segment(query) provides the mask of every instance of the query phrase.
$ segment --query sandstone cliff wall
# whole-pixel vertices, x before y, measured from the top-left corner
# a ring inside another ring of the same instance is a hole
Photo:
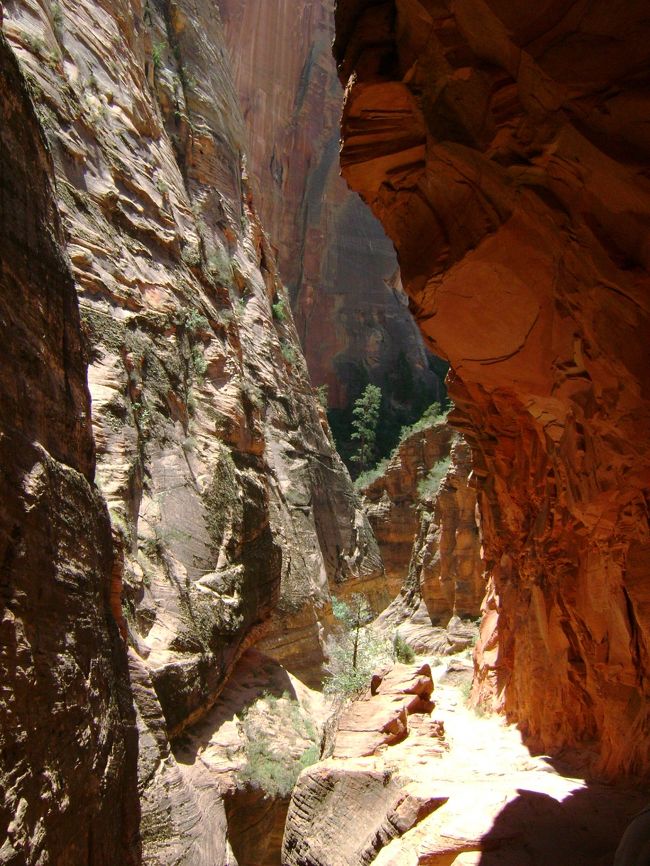
[[[319,679],[331,585],[361,584],[382,574],[381,559],[366,520],[356,504],[347,472],[333,448],[312,391],[291,315],[273,317],[272,304],[288,302],[253,201],[246,165],[244,131],[217,8],[211,2],[44,2],[13,0],[5,5],[3,26],[23,70],[54,165],[56,203],[80,305],[97,459],[97,484],[109,508],[113,545],[101,500],[87,487],[92,474],[90,416],[73,301],[51,337],[71,358],[67,380],[60,360],[61,382],[42,421],[25,395],[24,415],[49,438],[44,444],[58,460],[80,442],[72,466],[86,475],[85,504],[74,517],[52,504],[51,556],[79,557],[92,577],[87,594],[69,614],[98,632],[96,654],[102,678],[91,715],[106,718],[96,755],[74,719],[62,721],[60,736],[80,739],[95,777],[78,779],[88,787],[86,810],[97,803],[93,779],[108,765],[104,799],[115,815],[105,862],[131,862],[113,852],[131,830],[117,814],[123,805],[137,831],[138,808],[132,800],[134,753],[119,739],[134,721],[127,683],[116,661],[108,664],[113,638],[121,665],[124,654],[100,596],[110,575],[111,610],[129,644],[131,683],[137,710],[144,861],[149,864],[225,864],[233,861],[226,837],[226,817],[217,786],[198,769],[177,762],[170,744],[210,711],[243,649],[265,637],[275,654],[304,675]],[[54,792],[45,812],[55,814],[64,801]],[[104,831],[100,822],[88,846],[100,846]],[[92,644],[80,651],[79,668],[84,671]],[[86,862],[75,848],[65,864]],[[70,428],[69,410],[86,425]],[[121,682],[125,704],[118,704],[115,692]],[[18,361],[11,382],[21,380]],[[53,698],[43,689],[44,707]],[[35,334],[46,330],[34,319]]]
[[[645,2],[540,4],[494,0],[402,0],[380,3],[338,0],[336,53],[345,92],[342,164],[348,183],[363,195],[396,244],[405,289],[429,347],[450,361],[455,374],[449,390],[458,408],[453,418],[472,446],[475,476],[479,479],[483,537],[491,588],[478,659],[478,683],[542,750],[585,745],[598,755],[600,769],[612,775],[649,769],[650,755],[648,684],[650,532],[648,526],[649,337],[648,216],[650,209],[648,114],[649,27]]]
[[[0,336],[4,353],[0,381],[0,667],[2,674],[0,709],[0,861],[18,866],[41,863],[139,864],[135,713],[127,676],[126,655],[111,609],[113,556],[108,512],[94,484],[94,455],[78,305],[69,264],[62,251],[63,235],[55,204],[52,166],[24,81],[5,38],[0,33]]]
[[[419,487],[433,466],[448,459],[454,435],[453,429],[444,423],[416,431],[399,443],[382,474],[360,490],[365,509],[381,550],[387,577],[390,582],[393,597],[399,592],[409,568],[414,545],[421,523],[418,508],[420,501]]]
[[[226,41],[232,61],[234,83],[240,99],[247,134],[250,173],[255,184],[256,199],[263,223],[277,251],[280,274],[289,290],[298,330],[313,381],[327,384],[330,406],[347,406],[364,372],[377,384],[386,384],[402,351],[416,381],[435,388],[435,378],[429,370],[423,342],[409,314],[398,274],[394,250],[377,221],[341,178],[338,158],[341,91],[331,53],[334,0],[265,0],[264,4],[245,0],[219,0]]]
[[[438,422],[413,432],[399,444],[382,474],[361,490],[364,508],[377,539],[386,569],[385,591],[394,599],[378,619],[377,626],[393,635],[396,630],[418,653],[446,652],[472,642],[472,635],[463,624],[455,620],[450,631],[445,630],[452,617],[475,618],[479,617],[486,588],[478,521],[476,488],[470,481],[471,455],[468,445],[446,422]]]

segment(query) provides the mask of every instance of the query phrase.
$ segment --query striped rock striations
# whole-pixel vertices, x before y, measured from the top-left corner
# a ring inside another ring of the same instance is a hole
[[[56,212],[52,166],[24,80],[5,38],[0,33],[0,334],[4,351],[0,384],[0,666],[3,675],[0,699],[0,862],[17,865],[52,863],[136,866],[139,862],[137,773],[137,743],[134,708],[127,675],[126,653],[111,610],[113,556],[108,511],[93,482],[95,466],[79,311],[71,272],[62,251],[63,231]]]
[[[330,587],[361,584],[383,573],[377,547],[314,397],[291,315],[273,317],[273,304],[289,302],[254,204],[246,165],[245,132],[216,4],[181,2],[12,0],[4,5],[3,28],[27,83],[16,103],[32,101],[35,110],[3,169],[3,219],[9,226],[8,268],[24,268],[26,339],[22,341],[16,301],[7,304],[5,345],[16,362],[6,375],[7,406],[3,416],[42,451],[2,460],[13,492],[7,499],[16,514],[2,528],[7,562],[31,557],[8,583],[16,585],[7,632],[24,619],[25,639],[7,636],[11,667],[29,671],[29,653],[53,680],[60,664],[64,698],[44,678],[20,685],[22,705],[9,705],[20,730],[32,726],[32,767],[22,773],[22,754],[7,753],[21,775],[4,784],[2,821],[9,822],[30,863],[42,863],[40,844],[66,864],[137,862],[138,805],[135,801],[135,713],[144,863],[217,866],[232,863],[224,805],[217,786],[203,773],[200,753],[194,765],[175,760],[178,740],[209,714],[244,649],[265,637],[275,655],[307,678],[320,679],[324,637],[331,614]],[[12,179],[15,164],[25,176],[29,160],[43,176],[46,147],[51,156],[55,203],[44,194],[28,225],[28,203]],[[32,520],[35,543],[22,548],[22,519]],[[55,744],[39,736],[49,723],[48,708],[56,715]],[[43,835],[51,820],[67,826],[55,842]],[[131,688],[124,674],[125,653],[116,629],[128,640]],[[37,750],[55,754],[60,741],[63,754],[52,770]],[[41,592],[32,575],[53,574],[50,590]],[[55,237],[44,228],[58,212],[62,228]],[[92,489],[94,437],[99,492]],[[129,856],[117,849],[133,831]],[[26,691],[36,714],[23,716]],[[69,588],[68,608],[58,597]],[[74,287],[81,312],[81,340]]]
[[[407,301],[399,279],[394,251],[378,222],[339,176],[338,154],[341,90],[331,52],[334,0],[265,0],[264,4],[242,0],[220,0],[220,9],[247,135],[250,172],[263,225],[277,251],[280,275],[287,286],[310,373],[315,383],[328,385],[328,405],[341,408],[356,397],[365,377],[382,386],[390,380],[400,354],[415,381],[435,392],[436,380],[429,368],[422,340],[408,312]],[[417,400],[415,392],[405,402]]]
[[[604,773],[648,772],[650,764],[649,642],[650,638],[650,538],[648,512],[650,406],[648,232],[650,197],[648,117],[650,34],[646,3],[525,3],[518,0],[338,0],[335,52],[345,90],[342,173],[378,216],[396,245],[405,289],[427,344],[452,365],[451,395],[458,407],[453,418],[471,445],[479,495],[485,558],[491,582],[478,656],[477,689],[519,723],[531,742],[545,750],[582,746],[591,749]]]

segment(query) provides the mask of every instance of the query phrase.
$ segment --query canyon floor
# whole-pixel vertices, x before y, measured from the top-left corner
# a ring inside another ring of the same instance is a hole
[[[585,780],[574,766],[571,770],[547,756],[530,754],[516,728],[497,716],[481,715],[466,705],[472,671],[470,651],[441,661],[434,658],[416,660],[431,665],[435,705],[431,715],[416,713],[408,716],[409,736],[393,746],[382,745],[372,756],[344,758],[340,754],[310,768],[299,780],[288,816],[283,863],[316,866],[352,866],[371,863],[378,866],[610,866],[625,825],[644,805],[648,795],[639,789],[615,787]],[[444,739],[436,735],[436,721],[444,722]],[[300,841],[312,835],[306,846]]]
[[[433,786],[450,799],[427,819],[428,826],[417,827],[403,838],[392,843],[400,853],[381,860],[382,865],[420,863],[453,864],[457,866],[592,866],[611,866],[615,849],[627,822],[645,803],[648,796],[640,791],[587,782],[580,775],[546,756],[531,754],[523,743],[518,729],[497,716],[482,716],[466,706],[464,685],[470,672],[461,671],[462,663],[451,662],[449,674],[446,664],[432,667],[436,705],[433,715],[444,722],[449,749],[434,766],[422,767]],[[429,859],[428,847],[432,842],[437,857]]]

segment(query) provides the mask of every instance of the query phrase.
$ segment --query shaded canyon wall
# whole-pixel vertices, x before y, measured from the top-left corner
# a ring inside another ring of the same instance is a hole
[[[52,165],[24,82],[5,38],[0,33],[0,334],[4,351],[0,387],[0,665],[2,672],[0,715],[0,861],[20,865],[44,863],[138,864],[139,860],[135,713],[127,674],[126,653],[111,610],[113,555],[108,511],[93,482],[95,462],[78,305],[72,275],[62,251],[63,233],[55,206]]]
[[[342,408],[357,396],[366,376],[374,383],[391,389],[395,363],[401,353],[416,382],[436,392],[436,377],[431,373],[421,338],[409,314],[398,273],[394,250],[378,222],[339,176],[338,150],[341,91],[331,54],[334,0],[267,0],[263,3],[246,0],[220,0],[220,8],[247,135],[250,172],[262,221],[277,252],[280,274],[288,288],[299,334],[313,382],[328,385],[329,405]],[[404,399],[408,406],[417,401],[417,391]]]
[[[514,0],[398,0],[394,2],[338,1],[335,52],[346,93],[343,121],[343,175],[371,207],[395,243],[410,305],[430,348],[450,362],[454,372],[449,391],[458,408],[452,418],[470,442],[478,482],[485,556],[491,579],[488,609],[478,653],[477,687],[520,724],[530,741],[545,750],[582,745],[594,750],[600,769],[612,775],[647,770],[650,763],[648,644],[650,637],[650,535],[648,526],[650,369],[648,359],[650,281],[648,139],[650,34],[646,3],[525,3]]]

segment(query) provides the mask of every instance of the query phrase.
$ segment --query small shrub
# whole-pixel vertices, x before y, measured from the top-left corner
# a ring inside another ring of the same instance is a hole
[[[153,67],[156,72],[161,68],[165,50],[166,46],[164,42],[154,43],[152,47],[152,57]]]
[[[464,702],[467,703],[469,700],[472,688],[472,679],[462,682],[460,687],[460,691],[463,697]]]
[[[208,256],[207,263],[207,270],[210,277],[225,284],[231,283],[233,278],[233,270],[232,261],[224,249],[217,248]]]
[[[373,615],[363,594],[354,593],[349,604],[332,597],[332,607],[334,615],[340,622],[340,633],[335,637],[331,638],[328,647],[329,661],[328,666],[330,674],[324,681],[324,691],[329,694],[348,696],[360,693],[368,687],[372,675],[376,669],[390,663],[393,659],[393,649],[391,641],[377,634],[367,627]]]
[[[261,789],[268,797],[289,797],[302,770],[318,761],[320,754],[316,731],[310,721],[303,718],[297,701],[284,694],[280,699],[266,692],[262,698],[272,712],[271,718],[252,709],[245,714],[242,724],[246,742],[245,748],[246,762],[241,772],[242,779],[253,787]],[[291,747],[290,740],[312,741],[300,752],[300,745]],[[286,739],[281,739],[274,735],[275,728],[281,730]]]
[[[384,474],[390,461],[390,456],[382,460],[374,467],[360,474],[354,481],[354,486],[356,490],[362,490]]]
[[[321,385],[316,387],[316,398],[321,407],[326,410],[328,409],[328,387],[325,383]]]
[[[234,313],[232,309],[225,309],[219,311],[216,315],[216,321],[220,327],[227,328],[229,324],[233,321]]]
[[[284,301],[281,299],[272,304],[272,313],[274,319],[280,322],[284,322],[287,317]]]
[[[189,268],[194,268],[199,267],[201,260],[200,250],[198,244],[187,244],[182,248],[181,255],[182,260]]]
[[[453,407],[451,403],[447,409],[443,411],[439,402],[433,402],[413,424],[401,428],[399,443],[400,443],[410,436],[415,433],[429,428],[445,420]]]
[[[240,385],[240,389],[243,400],[248,402],[251,406],[257,409],[261,409],[264,405],[264,396],[260,387],[255,383],[245,379]]]
[[[209,331],[209,323],[207,318],[196,309],[192,309],[188,311],[181,311],[176,322],[187,329],[192,336],[201,331]]]
[[[233,518],[234,512],[241,509],[239,501],[239,487],[237,479],[236,468],[230,452],[225,446],[221,450],[218,460],[213,468],[211,481],[202,496],[206,512],[205,517],[208,532],[214,549],[218,552],[227,528]]]
[[[286,363],[291,365],[295,365],[298,357],[294,346],[286,341],[281,341],[281,349],[282,355]]]
[[[197,86],[197,80],[193,74],[188,72],[182,64],[179,68],[179,77],[184,89],[189,90],[196,90]]]
[[[418,492],[420,499],[424,501],[432,499],[437,493],[441,483],[445,477],[451,465],[451,457],[447,457],[437,463],[422,480],[418,483]]]
[[[191,360],[193,370],[199,382],[203,382],[208,368],[208,362],[206,358],[202,346],[195,346],[192,351]]]
[[[56,2],[51,5],[51,11],[54,33],[60,38],[63,26],[63,12],[60,3]]]
[[[23,40],[29,49],[38,57],[43,57],[46,52],[46,46],[44,42],[40,37],[29,34],[24,34]]]
[[[407,664],[409,664],[413,662],[415,658],[415,652],[396,631],[393,641],[393,647],[396,661]]]

